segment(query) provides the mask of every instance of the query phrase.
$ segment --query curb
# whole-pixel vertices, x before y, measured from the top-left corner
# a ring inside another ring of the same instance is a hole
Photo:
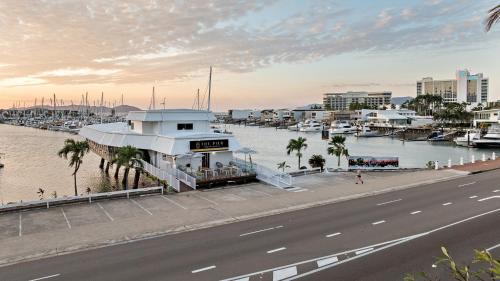
[[[236,222],[248,221],[248,220],[276,215],[316,207],[377,195],[411,188],[451,180],[458,178],[465,177],[466,174],[459,173],[457,175],[415,183],[388,188],[380,190],[356,194],[320,201],[298,205],[257,213],[235,217],[203,223],[190,225],[186,225],[163,231],[150,232],[138,235],[132,237],[126,236],[119,238],[96,243],[73,246],[37,252],[33,254],[8,258],[0,259],[0,268],[18,263],[37,260],[44,258],[59,256],[90,250],[98,249],[111,246],[128,244],[129,243],[167,236],[185,232],[204,229]]]

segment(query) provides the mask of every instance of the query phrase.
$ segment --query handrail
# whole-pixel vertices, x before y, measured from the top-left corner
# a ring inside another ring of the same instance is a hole
[[[264,166],[260,165],[254,163],[250,164],[238,158],[233,158],[233,162],[239,166],[255,172],[257,179],[277,187],[282,188],[290,187],[293,183],[293,179],[291,175],[287,173],[280,172],[275,171]]]

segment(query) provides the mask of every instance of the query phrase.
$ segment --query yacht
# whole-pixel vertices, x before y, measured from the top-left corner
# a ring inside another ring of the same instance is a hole
[[[427,138],[428,141],[444,141],[446,140],[442,131],[433,131]]]
[[[480,132],[477,130],[469,129],[471,130],[467,130],[465,135],[461,137],[458,137],[453,140],[456,145],[460,146],[464,146],[469,147],[467,146],[472,146],[474,141],[480,139]]]
[[[487,134],[483,137],[477,140],[473,140],[473,145],[479,148],[499,148],[500,146],[500,124],[492,124],[488,130]]]
[[[362,126],[358,126],[356,129],[355,137],[377,137],[382,136],[375,131],[372,131],[368,126],[364,125]]]
[[[351,125],[348,121],[334,121],[336,122],[332,122],[330,127],[329,132],[331,134],[352,134],[356,132],[356,128],[352,126]]]
[[[318,122],[314,120],[306,120],[306,121],[303,126],[298,130],[301,132],[318,132],[322,131],[322,125]]]
[[[300,122],[294,125],[289,126],[288,129],[288,130],[293,131],[300,131],[300,130],[304,124],[303,122]]]

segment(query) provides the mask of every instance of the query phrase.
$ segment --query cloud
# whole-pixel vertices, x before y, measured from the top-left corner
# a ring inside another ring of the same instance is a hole
[[[38,85],[44,84],[48,82],[44,79],[35,77],[31,77],[27,76],[28,77],[21,77],[9,78],[0,80],[0,87],[5,87],[5,88],[21,86]]]
[[[433,1],[434,8],[419,3],[401,8],[382,8],[367,10],[351,7],[349,3],[339,3],[325,0],[307,1],[303,7],[292,9],[291,5],[284,15],[272,12],[278,6],[278,0],[234,1],[214,0],[169,1],[153,0],[25,1],[6,0],[0,2],[0,58],[8,71],[0,71],[0,79],[19,79],[29,77],[26,83],[41,82],[61,84],[74,83],[140,83],[192,77],[213,64],[218,72],[249,72],[278,63],[306,63],[332,56],[352,52],[385,52],[413,48],[432,47],[447,48],[466,44],[468,48],[479,42],[485,43],[494,36],[487,37],[481,32],[480,21],[472,20],[490,4],[482,0],[477,1],[469,0],[450,2]],[[266,14],[270,16],[265,20],[261,20]]]

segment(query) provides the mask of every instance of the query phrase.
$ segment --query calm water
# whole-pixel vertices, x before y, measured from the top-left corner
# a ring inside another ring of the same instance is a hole
[[[66,133],[49,131],[23,127],[18,127],[0,124],[0,152],[5,154],[0,161],[6,165],[0,172],[0,202],[2,203],[40,199],[37,192],[40,187],[45,190],[44,198],[53,198],[55,191],[58,197],[68,195],[74,195],[73,180],[72,174],[73,168],[68,168],[68,161],[58,157],[57,153],[63,145],[65,139],[70,138],[80,139],[79,136],[70,135]],[[82,166],[77,174],[78,189],[80,194],[85,193],[88,187],[94,192],[121,189],[120,183],[115,182],[111,175],[111,179],[105,176],[98,167],[100,159],[94,153],[89,153],[84,157]],[[110,175],[114,172],[110,168]]]
[[[54,132],[22,127],[18,127],[0,124],[0,153],[6,153],[2,160],[6,167],[0,170],[0,203],[39,199],[38,188],[43,188],[45,192],[45,198],[51,198],[56,191],[58,197],[73,194],[72,168],[67,167],[67,161],[58,157],[57,152],[62,146],[65,139],[80,137],[58,132]],[[467,163],[473,153],[479,160],[483,152],[489,157],[494,150],[483,150],[460,147],[448,144],[431,144],[427,142],[402,142],[396,139],[386,138],[362,138],[358,139],[349,135],[346,142],[350,155],[385,156],[399,156],[401,167],[424,167],[428,160],[437,160],[445,164],[450,157],[454,163],[458,163],[461,155]],[[307,159],[314,154],[322,154],[327,158],[327,167],[337,167],[336,158],[326,155],[327,142],[322,140],[319,133],[303,133],[267,128],[236,126],[227,125],[226,128],[234,133],[241,145],[255,149],[259,153],[252,156],[254,161],[274,169],[278,162],[286,161],[293,169],[297,169],[297,158],[293,156],[286,156],[286,147],[289,139],[301,136],[307,138],[308,147],[304,152],[302,165],[307,165]],[[90,153],[85,157],[78,176],[79,193],[84,193],[88,187],[94,192],[105,191],[120,189],[120,184],[102,174],[98,168],[99,159],[94,153]],[[346,167],[346,160],[342,159],[341,166]],[[500,151],[495,152],[500,156]],[[147,185],[152,183],[141,183]]]
[[[460,162],[460,157],[464,157],[464,162],[469,162],[472,155],[475,155],[476,160],[480,160],[484,152],[488,158],[494,150],[497,155],[499,155],[500,150],[479,149],[456,146],[450,143],[408,142],[403,142],[398,139],[385,137],[367,138],[357,138],[351,135],[346,137],[346,145],[351,156],[399,156],[400,166],[407,168],[425,167],[426,163],[431,160],[438,161],[443,164],[447,164],[449,157],[455,165]],[[297,170],[297,157],[293,154],[289,156],[286,153],[286,146],[289,140],[301,136],[307,139],[308,148],[303,151],[303,159],[300,164],[308,166],[307,160],[314,154],[321,154],[327,159],[327,167],[337,167],[337,158],[333,156],[328,156],[326,152],[327,146],[327,141],[321,140],[321,133],[312,133],[294,132],[286,130],[277,130],[273,128],[246,127],[235,125],[226,125],[226,129],[233,132],[242,146],[253,148],[259,154],[252,155],[252,159],[256,162],[272,168],[276,168],[278,162],[286,161],[292,167],[290,170]],[[341,161],[341,167],[347,167],[347,162],[344,157]]]

